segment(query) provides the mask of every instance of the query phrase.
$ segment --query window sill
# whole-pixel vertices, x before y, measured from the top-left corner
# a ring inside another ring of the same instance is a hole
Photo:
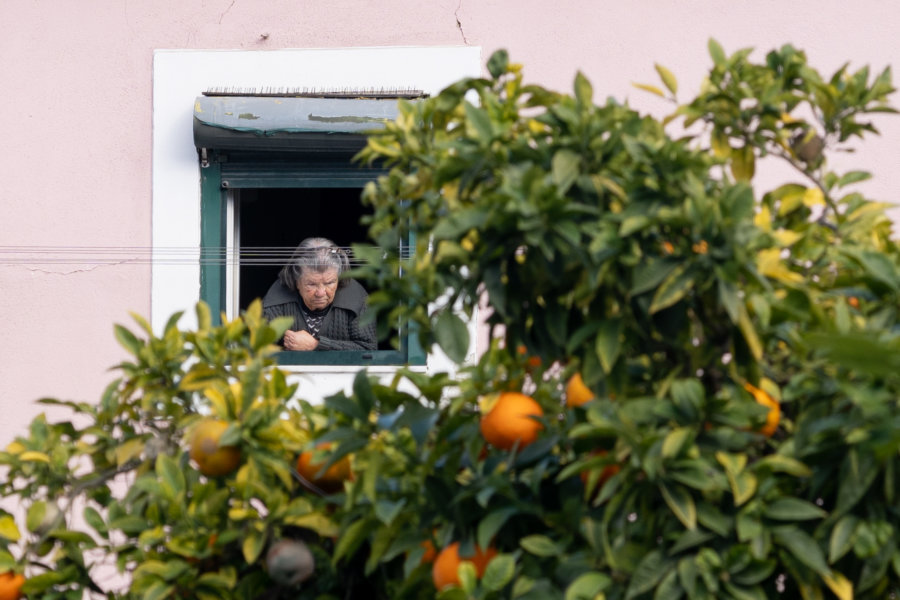
[[[368,373],[376,375],[381,374],[392,374],[403,368],[416,372],[426,372],[429,368],[425,365],[372,365],[366,364],[344,365],[327,365],[293,364],[288,365],[280,364],[279,368],[290,374],[307,375],[333,375],[354,374],[362,369],[366,369]]]
[[[285,351],[279,352],[275,357],[279,365],[283,367],[292,366],[305,367],[342,367],[342,371],[348,370],[344,367],[368,367],[379,366],[400,367],[408,364],[405,352],[390,350],[382,350],[378,351],[323,351],[319,352]]]

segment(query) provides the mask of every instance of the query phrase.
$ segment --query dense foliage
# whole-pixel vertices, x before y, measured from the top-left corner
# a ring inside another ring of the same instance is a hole
[[[485,311],[492,334],[492,346],[454,376],[404,369],[382,384],[362,371],[349,391],[314,407],[299,397],[271,356],[284,323],[262,321],[257,303],[238,319],[214,328],[202,304],[197,331],[181,331],[174,316],[158,337],[140,317],[138,334],[117,325],[116,337],[133,356],[98,404],[61,402],[74,410],[73,421],[51,424],[41,417],[0,456],[8,471],[0,495],[21,498],[26,516],[0,515],[0,570],[26,571],[25,591],[35,598],[82,598],[112,567],[132,575],[110,598],[399,598],[645,599],[886,598],[900,590],[898,479],[900,440],[900,255],[882,206],[863,197],[853,186],[869,177],[864,171],[834,172],[827,158],[872,131],[871,114],[890,111],[891,75],[841,69],[825,79],[790,45],[769,53],[758,64],[747,49],[728,56],[711,40],[712,68],[697,98],[679,104],[674,74],[657,64],[662,86],[638,86],[673,101],[673,114],[660,122],[613,100],[596,106],[590,83],[579,74],[571,96],[523,83],[521,68],[500,51],[488,60],[489,78],[461,80],[430,100],[402,104],[399,118],[371,136],[359,160],[385,162],[391,170],[364,191],[376,250],[355,248],[369,262],[355,274],[372,286],[371,311],[386,333],[400,319],[413,324],[423,344],[463,364],[470,345],[465,320]],[[536,440],[503,449],[486,444],[482,417],[505,391],[534,398],[543,416]],[[237,471],[204,476],[189,456],[193,431],[212,416],[227,422],[218,444],[240,449]],[[452,547],[464,558],[490,548],[492,560],[458,567],[459,585],[434,589],[430,551]],[[296,471],[297,455],[314,451],[323,471],[349,456],[352,472],[334,489]],[[754,170],[763,159],[791,166],[797,181],[761,190]],[[577,407],[565,385],[576,372],[596,397]],[[283,570],[294,554],[303,557],[303,568]],[[279,556],[284,539],[304,542]],[[410,256],[400,250],[411,237],[416,248]]]

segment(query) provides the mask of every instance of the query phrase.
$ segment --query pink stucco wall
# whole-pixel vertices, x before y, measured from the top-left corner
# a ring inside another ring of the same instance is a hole
[[[112,376],[106,369],[123,357],[112,335],[112,322],[129,322],[128,312],[150,313],[150,269],[142,252],[121,256],[124,264],[33,264],[8,260],[10,247],[65,246],[148,247],[151,233],[151,70],[153,49],[265,49],[368,46],[469,45],[482,47],[485,60],[495,48],[508,48],[514,61],[524,63],[528,79],[556,89],[568,90],[576,70],[581,70],[593,81],[598,101],[611,95],[659,115],[669,108],[662,102],[632,88],[631,82],[655,82],[654,62],[661,62],[676,74],[686,95],[696,89],[708,64],[706,40],[715,36],[729,52],[748,45],[764,51],[788,42],[806,50],[814,66],[829,73],[848,60],[855,68],[869,63],[875,70],[900,63],[899,4],[883,0],[862,0],[852,3],[829,0],[697,0],[690,2],[651,0],[615,3],[586,0],[381,0],[296,1],[197,0],[1,0],[0,9],[0,229],[0,445],[9,440],[37,412],[32,400],[44,396],[94,401]],[[846,160],[877,175],[863,190],[877,199],[896,201],[900,160],[900,118],[878,120],[883,135]]]

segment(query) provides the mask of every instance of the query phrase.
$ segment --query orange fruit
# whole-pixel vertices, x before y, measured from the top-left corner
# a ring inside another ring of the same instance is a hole
[[[850,296],[847,300],[847,302],[851,307],[855,309],[859,309],[860,305],[859,299],[858,298],[854,296]]]
[[[343,488],[343,482],[352,478],[352,471],[349,456],[344,456],[328,468],[325,472],[320,474],[321,467],[327,462],[327,458],[313,463],[315,451],[303,451],[297,459],[296,468],[300,475],[327,493],[334,493]],[[332,446],[332,442],[324,442],[317,445],[317,449],[326,450]]]
[[[435,547],[433,543],[430,539],[426,539],[419,544],[425,549],[425,551],[421,559],[421,564],[434,562],[437,552]]]
[[[0,600],[17,600],[22,598],[21,589],[25,582],[25,577],[21,574],[9,571],[4,573],[0,574]]]
[[[566,385],[566,405],[572,407],[581,406],[595,398],[594,393],[585,384],[580,373],[576,372],[568,381]]]
[[[538,356],[529,356],[526,360],[526,366],[529,370],[531,369],[535,369],[541,366],[542,362],[541,358]],[[525,345],[518,345],[517,350],[518,354],[523,355],[523,356],[527,354],[527,349]]]
[[[460,558],[459,553],[459,542],[455,542],[441,550],[434,561],[432,569],[432,576],[435,587],[439,591],[450,586],[459,585],[458,568],[461,562],[470,562],[475,568],[477,577],[482,577],[488,564],[497,554],[496,548],[490,547],[483,551],[478,546],[473,557]]]
[[[608,464],[603,466],[597,481],[594,493],[596,495],[607,481],[614,475],[620,471],[621,467],[617,464]],[[591,471],[591,469],[581,471],[580,476],[583,483],[587,485]],[[602,449],[591,452],[591,456],[605,456],[609,453]]]
[[[200,422],[194,429],[190,447],[190,457],[197,465],[199,471],[205,475],[211,477],[228,475],[236,470],[240,464],[241,452],[237,446],[221,446],[218,441],[228,426],[227,422],[221,419],[209,418]]]
[[[745,383],[744,388],[753,395],[756,401],[760,404],[769,408],[765,424],[758,431],[767,437],[771,437],[776,430],[780,421],[781,411],[779,403],[763,390],[756,387],[749,383]]]
[[[538,403],[531,397],[518,392],[504,392],[499,394],[496,400],[481,419],[480,426],[481,433],[486,441],[496,447],[505,450],[511,450],[517,442],[520,449],[534,442],[543,427],[542,423],[534,418],[543,416],[543,411]]]

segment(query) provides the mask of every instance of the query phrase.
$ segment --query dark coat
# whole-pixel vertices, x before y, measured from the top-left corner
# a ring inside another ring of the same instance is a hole
[[[364,288],[351,278],[337,289],[330,309],[319,330],[317,350],[377,350],[376,328],[374,322],[364,326],[359,325],[360,317],[365,313],[367,294]],[[294,331],[308,330],[302,311],[300,293],[283,285],[279,280],[270,287],[263,300],[263,314],[268,320],[284,316],[292,317],[294,322],[290,329]],[[283,344],[283,340],[279,340],[279,344]]]

